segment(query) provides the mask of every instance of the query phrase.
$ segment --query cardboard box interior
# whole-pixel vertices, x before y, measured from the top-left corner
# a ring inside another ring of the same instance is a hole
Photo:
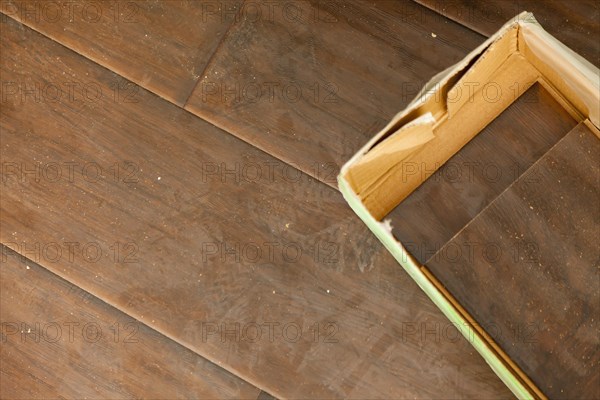
[[[511,390],[520,398],[545,398],[544,394],[480,326],[425,266],[419,264],[393,236],[386,215],[408,196],[449,159],[533,85],[538,82],[560,103],[575,120],[582,123],[599,138],[600,90],[598,69],[567,48],[542,29],[531,13],[524,12],[516,17],[459,63],[433,78],[411,104],[399,114],[343,167],[338,179],[342,192],[350,205],[451,321],[468,327],[462,331]]]

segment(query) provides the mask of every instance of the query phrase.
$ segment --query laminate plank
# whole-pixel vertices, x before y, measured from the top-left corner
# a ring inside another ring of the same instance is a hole
[[[425,264],[475,217],[575,126],[577,123],[567,112],[540,84],[536,83],[484,129],[472,140],[434,173],[386,217],[392,221],[393,234],[418,261]],[[434,166],[427,166],[426,170],[434,171]]]
[[[242,380],[103,302],[60,278],[22,256],[2,246],[0,265],[0,317],[2,340],[0,348],[0,398],[7,399],[91,398],[118,399],[149,398],[188,398],[255,399],[260,391]]]
[[[340,167],[394,115],[411,101],[422,87],[432,76],[455,63],[483,41],[483,37],[411,1],[385,0],[376,2],[360,1],[298,1],[283,3],[270,13],[267,6],[261,4],[261,18],[242,18],[233,26],[209,65],[186,105],[186,109],[288,163],[336,188],[336,177]]]
[[[257,399],[258,400],[276,400],[276,398],[267,393],[263,391],[261,391]]]
[[[123,76],[141,86],[180,106],[184,104],[220,42],[235,19],[241,0],[197,1],[151,1],[125,0],[94,2],[80,0],[72,1],[39,1],[3,0],[1,11],[6,15],[17,20]]]
[[[600,67],[600,4],[593,0],[573,0],[569,1],[553,0],[489,0],[484,2],[468,0],[416,0],[417,2],[426,6],[444,16],[460,23],[482,34],[489,36],[499,29],[507,21],[523,11],[533,12],[536,18],[548,32],[595,65]]]
[[[111,85],[124,79],[12,20],[2,22],[0,81],[27,84],[26,88],[68,81],[95,83],[103,95],[96,102],[63,98],[56,102],[18,94],[11,84],[0,108],[2,179],[0,242],[38,261],[41,265],[252,384],[279,398],[387,398],[416,397],[509,398],[510,393],[466,340],[461,337],[369,231],[348,208],[340,193],[141,88],[126,102],[112,96]]]
[[[549,398],[577,399],[595,399],[600,397],[599,345],[600,285],[598,274],[600,255],[600,140],[582,123],[569,133],[533,166],[529,172],[518,180],[427,263],[431,271],[475,318]]]

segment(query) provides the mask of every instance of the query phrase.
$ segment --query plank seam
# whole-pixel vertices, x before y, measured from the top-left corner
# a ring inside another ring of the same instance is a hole
[[[315,180],[315,181],[333,189],[339,193],[339,189],[335,183],[331,183],[323,180],[317,176],[305,171],[277,156],[268,152],[238,135],[235,134],[226,128],[217,124],[212,121],[203,118],[162,96],[158,93],[149,89],[142,85],[135,82],[106,66],[84,55],[34,28],[0,11],[0,15],[10,19],[23,26],[36,32],[45,38],[65,48],[83,58],[104,69],[113,73],[127,81],[132,83],[172,105],[209,124],[245,143],[265,154],[310,177],[310,180]]]
[[[181,108],[185,109],[186,106],[204,75],[211,65],[213,61],[215,56],[221,49],[223,44],[229,35],[234,25],[238,24],[238,17],[241,11],[244,7],[245,0],[241,1],[239,9],[235,12],[234,18],[232,22],[228,27],[225,33],[206,63],[202,71],[182,105]]]
[[[462,22],[456,19],[449,15],[445,15],[429,5],[428,3],[424,2],[421,0],[414,0],[412,1],[430,10],[441,16],[462,26],[469,30],[478,34],[482,35],[487,38],[491,35],[490,34],[479,30],[470,26],[466,25]]]
[[[545,152],[530,166],[499,194],[487,205],[480,211],[463,227],[444,244],[435,254],[425,261],[424,265],[426,265],[438,255],[446,245],[452,241],[464,231],[487,210],[497,203],[502,196],[521,181],[526,175],[540,164],[546,155],[553,151],[558,146],[564,141],[565,141],[568,135],[584,123],[582,122],[577,124]]]
[[[78,284],[61,275],[57,272],[41,264],[36,263],[19,253],[15,252],[26,259],[33,264],[43,268],[64,281],[88,293],[101,301],[105,304],[132,318],[157,333],[185,348],[202,358],[260,390],[269,393],[264,387],[253,380],[238,374],[235,370],[225,367],[216,359],[208,357],[202,354],[191,345],[188,345],[160,329],[142,321],[131,313],[113,303],[99,295],[95,294],[96,292]],[[242,139],[238,136],[194,114],[154,92],[141,85],[138,85],[151,94],[155,96],[201,120],[246,143],[261,152],[293,168],[306,175],[311,176],[311,175],[291,164]],[[0,15],[5,18],[9,18],[22,26],[35,32],[47,39],[55,43],[72,52],[82,58],[130,82],[135,83],[114,70],[99,63],[74,50],[60,42],[10,16],[0,12]],[[14,251],[4,244],[0,242],[0,251]],[[322,181],[318,178],[314,177],[319,184],[323,184],[327,187],[337,188]]]
[[[74,286],[88,294],[98,301],[102,304],[127,316],[133,319],[138,323],[163,337],[168,340],[178,345],[183,347],[194,354],[218,368],[226,372],[231,374],[250,385],[259,390],[259,397],[261,392],[268,392],[263,388],[249,381],[238,374],[224,367],[218,363],[204,356],[196,351],[192,348],[171,337],[169,335],[139,319],[123,309],[113,304],[99,296],[64,277],[52,270],[34,261],[22,254],[12,249],[3,243],[0,242],[0,254],[17,257],[21,257],[33,266],[38,267],[48,272],[60,280]]]

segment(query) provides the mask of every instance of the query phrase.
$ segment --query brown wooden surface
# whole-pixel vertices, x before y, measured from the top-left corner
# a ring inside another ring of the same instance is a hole
[[[39,1],[3,0],[1,10],[4,14],[16,19],[38,31],[168,100],[180,105],[184,104],[225,34],[234,20],[241,0],[197,1],[137,1],[125,0],[93,2],[83,1]]]
[[[147,397],[150,393],[155,398],[209,398],[256,399],[260,391],[242,380],[103,302],[5,247],[1,247],[0,265],[0,312],[1,332],[0,361],[0,395],[2,399],[96,398],[125,399]]]
[[[576,52],[597,66],[600,66],[600,2],[593,0],[489,0],[484,1],[468,0],[415,0],[437,12],[441,15],[452,19],[482,34],[489,36],[499,29],[507,21],[523,11],[533,12],[536,18],[546,30]]]
[[[387,216],[392,222],[394,236],[403,243],[409,252],[424,264],[440,249],[556,143],[561,138],[575,126],[576,122],[540,84],[535,84],[506,110],[437,171]]]
[[[186,108],[199,116],[334,187],[339,167],[395,114],[407,104],[431,77],[459,60],[482,41],[483,37],[410,0],[351,1],[347,2],[325,1],[262,2],[225,0],[142,2],[120,1],[90,5],[84,2],[53,2],[53,6],[44,7],[42,1],[9,1],[2,7],[5,13],[180,106],[189,98]]]
[[[483,37],[449,20],[443,20],[435,13],[411,1],[386,0],[373,2],[362,1],[334,2],[312,1],[293,1],[293,8],[277,7],[271,19],[242,19],[232,27],[186,105],[186,109],[311,175],[333,186],[339,168],[375,133],[409,102],[432,76],[455,63],[483,41]],[[292,9],[302,17],[293,19]],[[264,6],[263,15],[268,13]]]
[[[48,269],[276,397],[416,398],[507,398],[511,395],[466,340],[459,337],[444,317],[348,208],[339,193],[140,88],[133,99],[113,98],[111,88],[115,82],[126,83],[120,77],[9,19],[2,23],[1,81],[48,85],[52,82],[96,82],[103,95],[98,101],[62,99],[56,102],[9,94],[1,109],[2,131],[0,154],[3,162],[17,169],[3,171],[0,242],[38,259]],[[80,244],[70,260],[67,242]],[[263,332],[260,339],[251,339],[257,323]],[[58,245],[65,253],[57,259],[52,250]],[[57,178],[52,162],[59,164],[63,175]],[[39,175],[23,173],[39,165]],[[72,176],[65,163],[77,163]],[[239,177],[225,171],[238,167]],[[303,330],[297,339],[294,323]],[[251,172],[259,165],[261,177]],[[119,174],[109,167],[120,165]]]
[[[599,178],[600,140],[581,123],[560,141],[432,258],[426,263],[433,273],[549,398],[591,399],[600,398],[600,375],[597,367],[600,360],[599,343],[600,288],[598,282],[600,223],[600,203]]]
[[[276,400],[276,398],[266,392],[262,391],[261,391],[257,399],[258,400]]]

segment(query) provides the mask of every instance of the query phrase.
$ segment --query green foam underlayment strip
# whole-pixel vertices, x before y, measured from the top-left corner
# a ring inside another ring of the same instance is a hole
[[[534,399],[530,393],[488,346],[480,336],[476,334],[470,324],[458,312],[454,307],[424,274],[405,249],[392,235],[391,228],[387,222],[379,222],[373,217],[350,187],[347,181],[340,175],[338,179],[339,187],[344,197],[354,211],[390,252],[411,277],[445,315],[457,328],[485,360],[493,370],[514,394],[520,399]]]
[[[379,146],[394,132],[419,118],[431,108],[430,99],[441,94],[444,88],[465,74],[468,68],[480,68],[481,79],[485,79],[486,64],[489,70],[491,65],[480,62],[485,57],[493,57],[494,48],[510,42],[501,42],[502,38],[510,32],[515,32],[514,50],[508,46],[507,51],[518,51],[521,58],[526,56],[558,94],[578,112],[583,119],[588,119],[597,128],[600,124],[600,70],[573,52],[545,31],[537,22],[531,13],[523,12],[506,23],[502,28],[469,54],[464,59],[433,77],[424,87],[419,95],[403,110],[393,117],[386,127],[367,142],[341,169],[338,179],[339,189],[353,210],[377,237],[405,270],[486,361],[497,375],[519,399],[545,398],[538,388],[532,387],[533,383],[523,376],[519,376],[522,372],[506,363],[502,353],[497,351],[468,321],[469,316],[460,311],[460,306],[455,306],[451,295],[444,294],[436,284],[409,254],[401,243],[394,239],[389,221],[380,222],[368,209],[365,201],[365,173],[362,169],[361,186],[351,179],[350,172],[357,176],[356,169],[350,171],[354,166],[360,168],[360,163],[375,146]],[[445,117],[437,107],[438,118]],[[381,152],[381,157],[388,157],[387,153]],[[372,169],[373,173],[380,173],[376,169]],[[498,63],[505,60],[500,56]],[[432,150],[439,151],[439,147]]]

